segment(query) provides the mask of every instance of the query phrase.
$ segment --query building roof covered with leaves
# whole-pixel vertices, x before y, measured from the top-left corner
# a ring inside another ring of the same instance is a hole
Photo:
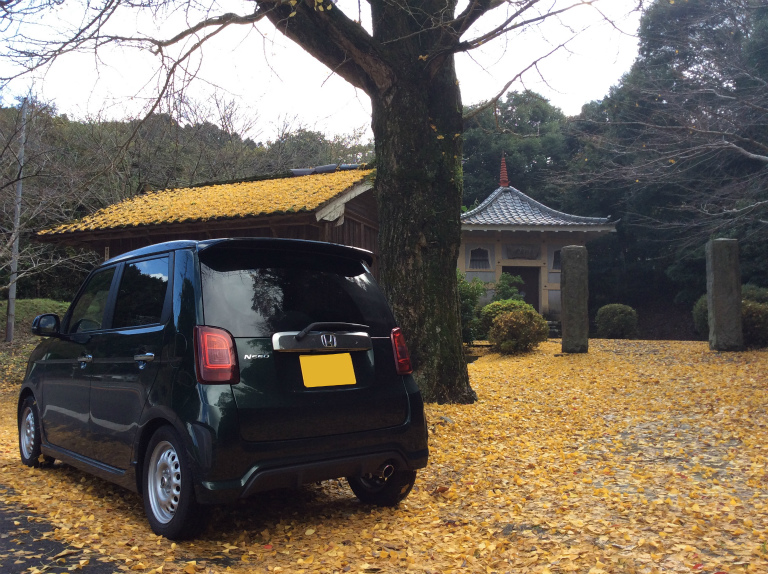
[[[338,211],[334,204],[356,196],[372,187],[372,169],[340,171],[329,173],[255,181],[208,185],[196,187],[164,190],[142,194],[104,208],[75,222],[40,231],[39,237],[63,236],[72,233],[169,224],[194,222],[308,212],[315,212],[318,219],[332,219]]]

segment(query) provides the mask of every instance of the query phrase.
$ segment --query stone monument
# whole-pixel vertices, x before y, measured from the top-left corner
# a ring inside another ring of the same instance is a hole
[[[589,328],[588,305],[588,274],[587,251],[584,246],[567,246],[561,249],[561,312],[562,334],[562,352],[569,353],[588,353]]]
[[[739,263],[739,249],[737,240],[729,239],[713,239],[706,244],[706,264],[709,341],[710,349],[721,351],[737,351],[743,349],[743,339],[741,315],[741,277]]]

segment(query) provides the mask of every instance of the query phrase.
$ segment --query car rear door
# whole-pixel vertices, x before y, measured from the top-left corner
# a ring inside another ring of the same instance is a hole
[[[241,437],[248,441],[275,441],[361,432],[400,425],[408,420],[408,404],[404,381],[396,374],[390,335],[395,322],[377,285],[360,261],[311,253],[227,247],[206,250],[200,254],[205,324],[228,330],[234,336],[240,370],[240,383],[232,386],[238,409]]]

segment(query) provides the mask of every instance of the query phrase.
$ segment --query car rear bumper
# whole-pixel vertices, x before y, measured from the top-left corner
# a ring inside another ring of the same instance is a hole
[[[205,504],[233,502],[260,492],[281,488],[297,488],[303,485],[331,479],[377,473],[387,464],[391,464],[397,469],[406,469],[413,470],[426,467],[428,458],[428,449],[406,454],[396,450],[391,450],[299,463],[279,465],[255,465],[239,480],[211,482],[203,481],[197,485],[196,493],[198,502]]]
[[[195,438],[197,456],[193,457],[197,464],[196,496],[198,501],[205,504],[233,502],[256,493],[278,488],[292,488],[324,480],[375,473],[386,464],[392,464],[396,469],[413,470],[425,467],[428,461],[428,446],[426,422],[422,400],[417,388],[412,383],[409,394],[410,417],[403,425],[364,432],[283,441],[249,442],[239,437],[237,441],[218,441],[209,435],[210,439],[202,440],[200,435]],[[198,431],[204,428],[196,424],[191,426]]]

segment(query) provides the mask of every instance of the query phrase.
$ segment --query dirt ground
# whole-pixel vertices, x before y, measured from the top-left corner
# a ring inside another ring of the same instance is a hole
[[[587,355],[562,355],[558,340],[546,343],[533,353],[509,358],[489,353],[469,365],[472,384],[481,399],[474,405],[428,405],[431,458],[410,497],[396,509],[371,508],[358,503],[343,480],[308,486],[296,492],[275,492],[215,510],[209,530],[195,542],[173,543],[152,534],[143,515],[141,497],[59,463],[47,469],[28,469],[19,463],[16,432],[14,384],[0,385],[0,501],[12,516],[13,536],[0,537],[0,570],[4,572],[206,572],[474,572],[555,573],[768,572],[768,350],[718,354],[701,342],[592,340]],[[26,562],[13,555],[23,547]],[[40,541],[57,545],[45,551]]]

